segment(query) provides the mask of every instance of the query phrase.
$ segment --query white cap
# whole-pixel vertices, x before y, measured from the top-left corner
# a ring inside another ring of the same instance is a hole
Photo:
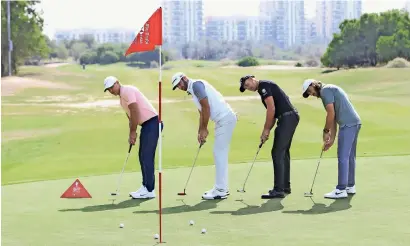
[[[179,83],[181,79],[185,76],[185,74],[181,72],[179,72],[175,73],[172,77],[172,89],[175,90],[175,89]]]
[[[313,79],[306,79],[303,83],[302,90],[302,94],[304,98],[310,97],[309,96],[309,94],[307,92],[308,87],[314,82],[316,81]]]
[[[105,78],[104,83],[104,92],[108,89],[114,85],[114,83],[118,81],[119,80],[115,77],[113,76],[109,76]]]

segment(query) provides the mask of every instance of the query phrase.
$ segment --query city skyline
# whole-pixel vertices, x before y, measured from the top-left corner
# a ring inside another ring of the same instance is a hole
[[[83,1],[77,0],[68,1],[56,0],[43,0],[36,9],[43,10],[44,23],[44,33],[52,39],[56,30],[61,29],[69,29],[92,28],[98,29],[107,28],[127,28],[136,30],[140,28],[153,12],[160,6],[161,0],[153,0],[149,2],[142,0],[119,0],[117,5],[112,5],[112,2],[106,2],[94,0],[87,0]],[[204,4],[204,17],[211,16],[258,16],[259,12],[259,1],[245,0],[223,0],[219,1],[213,0],[203,0]],[[406,0],[362,0],[362,13],[377,12],[384,11],[395,8],[402,8],[406,5]],[[305,14],[307,18],[311,18],[315,17],[316,5],[316,0],[305,0]],[[72,4],[77,1],[83,7],[79,9],[77,4]],[[221,5],[229,5],[228,8],[221,7]],[[72,13],[76,13],[74,17]],[[90,17],[90,10],[92,14]]]

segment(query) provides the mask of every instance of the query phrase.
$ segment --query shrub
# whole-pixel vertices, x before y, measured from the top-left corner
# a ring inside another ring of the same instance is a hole
[[[399,57],[396,58],[388,62],[389,63],[385,66],[388,68],[409,68],[410,66],[410,61],[409,63],[406,59]]]
[[[306,66],[311,67],[317,67],[319,66],[319,62],[317,60],[313,59],[310,59],[306,61],[305,64]]]
[[[151,61],[150,64],[150,68],[158,68],[159,66],[158,62],[154,61]]]
[[[257,58],[249,56],[248,56],[246,57],[245,57],[238,61],[237,65],[242,67],[257,66],[260,64]]]
[[[100,64],[110,64],[115,63],[119,61],[119,58],[117,54],[112,51],[107,51],[103,53],[102,53],[99,60],[100,60]]]
[[[295,67],[302,67],[303,65],[299,62],[295,64]]]

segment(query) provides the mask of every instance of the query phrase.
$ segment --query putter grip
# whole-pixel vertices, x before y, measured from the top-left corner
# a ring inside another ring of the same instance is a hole
[[[260,143],[259,148],[261,148],[263,144],[264,143]]]
[[[130,144],[128,153],[130,153],[132,148],[132,144]]]

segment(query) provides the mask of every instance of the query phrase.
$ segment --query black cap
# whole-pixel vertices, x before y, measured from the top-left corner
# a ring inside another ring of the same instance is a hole
[[[242,91],[242,94],[245,90],[245,88],[243,86],[246,80],[250,78],[254,78],[256,76],[252,75],[248,75],[244,76],[240,78],[240,87],[239,89],[241,93]]]

